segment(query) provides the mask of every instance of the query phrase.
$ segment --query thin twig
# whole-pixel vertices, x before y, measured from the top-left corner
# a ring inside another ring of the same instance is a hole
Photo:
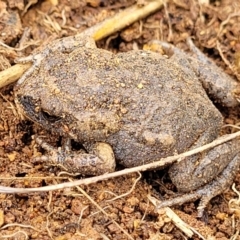
[[[10,223],[12,224],[7,224],[0,228],[0,230],[1,230],[11,227],[17,227],[26,228],[30,228],[34,230],[39,232],[41,230],[37,230],[39,229],[32,227],[34,226],[22,224],[16,223]]]
[[[50,238],[53,239],[52,234],[52,233],[49,228],[49,220],[50,216],[55,212],[54,211],[50,212],[47,216],[46,227],[46,229]]]
[[[78,222],[77,223],[79,229],[80,225],[84,211],[88,208],[90,207],[88,206],[86,206],[81,210],[80,215],[78,219]]]
[[[235,188],[235,182],[232,186],[232,190],[237,194],[238,198],[236,199],[232,199],[228,202],[229,210],[234,213],[236,213],[237,216],[240,217],[240,192],[236,190],[238,189]]]
[[[107,202],[114,201],[123,197],[125,197],[129,195],[134,190],[137,183],[141,178],[142,176],[140,172],[138,172],[139,176],[134,182],[130,190],[126,192],[125,193],[115,197],[111,199],[107,200]]]
[[[165,214],[170,218],[177,228],[179,228],[183,233],[187,235],[187,237],[192,237],[194,233],[200,237],[201,239],[206,240],[198,231],[189,225],[180,218],[171,208],[167,207],[160,211],[162,212],[164,209]],[[151,196],[148,196],[148,198],[156,208],[157,205],[159,205],[159,200]]]
[[[231,18],[235,17],[239,17],[240,16],[240,12],[234,12],[230,14],[229,14],[226,20],[222,21],[219,28],[217,36],[218,39],[221,33],[222,33],[223,28],[227,23],[228,25],[228,21],[229,22]]]
[[[217,39],[216,43],[217,49],[221,57],[224,62],[234,74],[234,70],[231,64],[228,60],[229,59],[226,59],[222,51],[220,44],[220,43]]]
[[[19,235],[18,238],[16,235],[20,234],[20,233],[24,235],[25,237],[25,239],[29,239],[29,238],[26,232],[24,231],[18,231],[14,233],[9,235],[2,235],[1,234],[0,239],[13,239],[11,238],[16,239],[20,239]]]
[[[52,194],[52,191],[49,191],[49,200],[47,205],[47,209],[49,213],[51,210]]]
[[[167,20],[169,30],[168,28],[168,34],[167,41],[170,42],[171,42],[173,38],[173,34],[171,21],[169,15],[168,9],[167,6],[167,2],[166,4],[165,0],[163,4]]]
[[[165,207],[165,208],[161,210],[161,212],[164,211],[164,212],[172,221],[176,226],[177,227],[189,237],[191,238],[193,235],[193,234],[192,230],[191,230],[189,225],[188,225],[179,218],[169,207]],[[159,206],[159,200],[149,195],[148,198],[151,203],[156,207],[158,204]]]
[[[147,204],[143,215],[140,221],[141,222],[143,222],[147,214],[147,213],[149,206],[150,201],[151,200],[147,199]]]

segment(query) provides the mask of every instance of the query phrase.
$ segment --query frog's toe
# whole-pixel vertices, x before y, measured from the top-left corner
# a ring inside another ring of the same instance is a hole
[[[198,208],[198,217],[202,219],[204,212],[204,210],[212,198],[220,194],[230,186],[234,179],[240,167],[240,156],[238,153],[229,164],[215,180],[201,188],[193,192],[194,193],[185,194],[179,197],[161,202],[157,207],[158,208],[168,207],[170,206],[177,205],[181,205],[186,202],[192,201],[200,198],[200,202]]]
[[[30,55],[26,57],[23,57],[15,59],[15,62],[18,63],[24,63],[33,62],[34,60],[34,55]]]
[[[112,172],[115,170],[116,164],[114,153],[112,148],[109,144],[101,142],[97,142],[96,144],[95,142],[93,149],[92,148],[92,153],[97,156],[101,159],[103,160],[101,166],[102,164],[102,168],[105,169],[104,172]]]
[[[36,54],[21,58],[15,60],[16,63],[27,63],[32,62],[33,64],[21,77],[17,82],[15,88],[16,89],[26,80],[32,75],[35,70],[39,68],[41,63],[44,58],[43,54]]]

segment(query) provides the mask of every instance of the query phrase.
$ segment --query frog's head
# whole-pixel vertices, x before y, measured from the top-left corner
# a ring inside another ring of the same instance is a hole
[[[22,95],[18,94],[20,95],[16,95],[15,100],[16,105],[19,113],[24,116],[33,121],[45,127],[50,128],[56,125],[56,123],[61,121],[61,117],[56,116],[51,114],[45,110],[41,107],[41,101],[40,99],[36,99],[29,95]]]

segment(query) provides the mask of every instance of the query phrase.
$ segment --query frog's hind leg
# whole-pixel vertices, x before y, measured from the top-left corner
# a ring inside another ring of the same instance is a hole
[[[186,202],[199,199],[200,197],[200,202],[198,208],[198,218],[202,218],[204,214],[204,211],[207,205],[212,198],[220,194],[226,189],[228,188],[233,181],[240,167],[240,154],[238,153],[229,164],[218,177],[215,178],[212,182],[197,190],[192,193],[182,195],[182,196],[172,199],[161,202],[157,207],[157,208],[161,208],[169,206],[177,205],[181,205]]]
[[[218,102],[223,106],[228,107],[234,107],[239,105],[240,97],[240,84],[228,75],[210,59],[201,52],[194,44],[190,38],[188,38],[187,43],[191,53],[187,53],[169,43],[161,41],[155,40],[150,43],[150,50],[152,44],[154,49],[154,45],[159,45],[162,49],[165,54],[175,62],[178,63],[181,68],[186,71],[190,69],[195,72],[196,76],[201,82],[205,90],[209,96],[211,98]]]
[[[239,101],[240,97],[239,94],[240,90],[240,86],[238,82],[227,74],[210,59],[199,50],[194,44],[191,38],[187,38],[187,42],[188,46],[191,51],[191,55],[198,60],[198,64],[195,67],[198,74],[199,79],[202,83],[204,88],[210,97],[212,97],[215,101],[220,102],[222,106],[229,107],[234,107],[239,105]]]
[[[87,153],[82,151],[72,151],[70,144],[70,139],[64,142],[63,148],[55,148],[38,137],[35,138],[36,143],[49,153],[49,154],[34,158],[34,161],[38,161],[44,162],[55,165],[58,165],[69,172],[74,173],[78,173],[84,175],[100,175],[109,172],[113,172],[115,169],[115,162],[114,155],[112,149],[108,144],[104,143],[96,143],[91,153]]]

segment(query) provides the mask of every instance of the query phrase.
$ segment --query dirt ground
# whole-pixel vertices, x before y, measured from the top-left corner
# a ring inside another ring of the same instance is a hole
[[[148,193],[159,199],[170,197],[177,191],[170,181],[166,170],[143,173],[141,179],[137,181],[139,174],[133,174],[81,187],[92,198],[92,202],[77,188],[27,194],[0,194],[0,239],[55,239],[59,240],[68,239],[129,239],[125,231],[134,239],[187,239],[183,232],[177,227],[163,211],[157,212],[148,199]],[[196,45],[207,55],[211,58],[229,74],[237,78],[240,72],[240,4],[238,0],[232,0],[212,1],[208,4],[200,6],[197,0],[174,0],[169,2],[156,13],[97,43],[98,47],[104,48],[114,52],[122,52],[134,49],[142,49],[143,45],[154,39],[162,39],[182,48],[186,48],[185,40],[187,36],[192,36]],[[56,7],[49,1],[30,1],[16,0],[0,1],[0,40],[8,46],[0,45],[0,71],[12,66],[15,58],[29,55],[41,45],[46,45],[55,39],[75,34],[101,21],[119,11],[136,3],[136,1],[118,0],[96,0],[74,1],[60,0]],[[13,84],[0,90],[0,184],[5,186],[29,188],[51,185],[80,178],[63,175],[57,175],[62,171],[56,167],[46,167],[40,164],[33,164],[31,160],[41,149],[34,144],[31,138],[33,134],[48,136],[49,141],[56,145],[60,137],[53,135],[30,121],[21,119],[15,108],[13,93]],[[214,198],[208,206],[204,219],[197,219],[197,206],[199,201],[187,203],[173,208],[175,213],[206,239],[240,239],[240,215],[239,196],[231,189],[227,189],[224,193]],[[221,109],[226,123],[239,124],[239,115],[237,109],[225,110]],[[234,180],[236,189],[240,190],[240,171]],[[235,211],[229,208],[229,203],[231,199],[238,201]],[[123,197],[110,201],[114,197],[129,192],[136,181],[136,185],[130,193]],[[191,239],[202,239],[197,233]],[[138,4],[147,4],[148,0],[141,0]],[[104,213],[97,207],[96,203],[106,212]]]

